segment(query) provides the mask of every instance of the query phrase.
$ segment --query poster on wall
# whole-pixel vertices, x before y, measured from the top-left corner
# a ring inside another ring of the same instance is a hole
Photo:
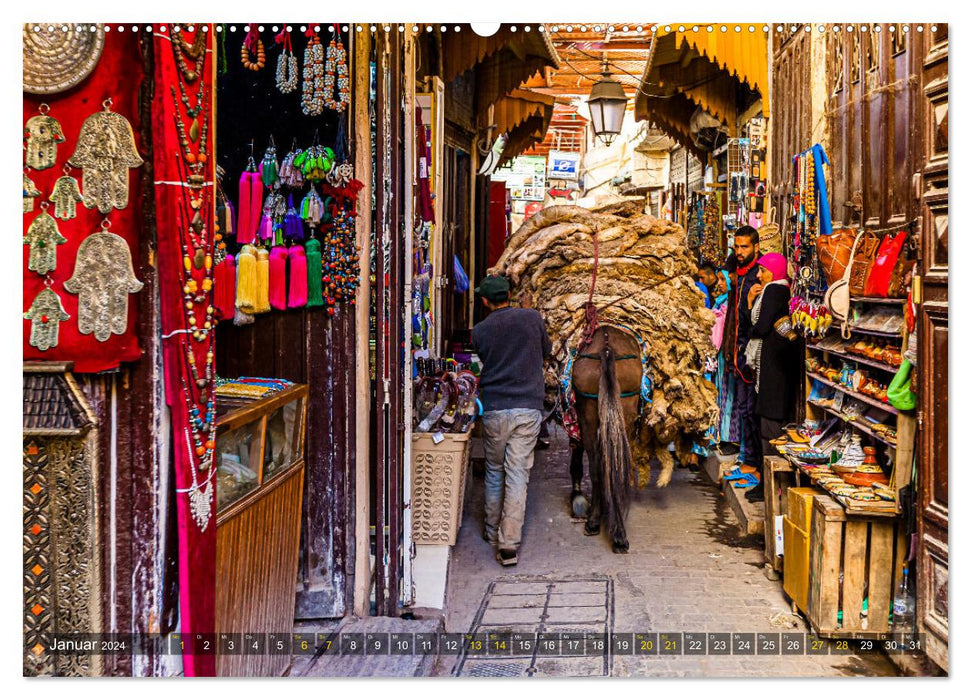
[[[549,164],[549,179],[577,180],[579,172],[580,154],[573,152],[550,151],[548,156]]]
[[[547,159],[543,156],[519,156],[502,168],[496,170],[492,177],[493,180],[505,181],[512,200],[541,201],[545,198]]]

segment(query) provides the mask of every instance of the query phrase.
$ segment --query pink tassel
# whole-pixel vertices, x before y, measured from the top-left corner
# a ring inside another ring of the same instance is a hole
[[[255,239],[260,220],[263,200],[263,185],[258,172],[245,171],[241,174],[239,186],[239,200],[237,228],[236,237],[239,244],[251,244]]]
[[[290,278],[288,307],[293,308],[300,308],[305,306],[308,298],[307,281],[307,261],[304,247],[297,245],[292,245],[289,250]]]
[[[288,249],[283,246],[276,246],[271,249],[269,259],[269,301],[272,309],[285,310],[287,305],[286,269],[288,253]]]
[[[233,318],[235,311],[236,279],[235,258],[231,255],[227,255],[225,259],[216,266],[214,274],[213,304],[220,320]]]
[[[264,213],[259,223],[259,229],[258,234],[260,239],[266,241],[272,239],[273,235],[273,224],[272,217],[265,213]]]

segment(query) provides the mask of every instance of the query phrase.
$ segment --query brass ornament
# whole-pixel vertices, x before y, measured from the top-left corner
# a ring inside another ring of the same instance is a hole
[[[27,234],[23,237],[23,243],[30,246],[28,262],[28,269],[44,276],[56,268],[56,262],[57,246],[66,243],[67,239],[60,234],[56,220],[46,212],[47,202],[41,204],[44,209],[33,221],[28,228]]]
[[[76,217],[77,204],[84,201],[77,180],[69,175],[64,175],[55,182],[49,201],[54,204],[54,216],[62,220],[69,220]]]
[[[64,142],[65,138],[60,123],[54,118],[48,115],[49,106],[43,103],[40,107],[40,114],[34,116],[27,120],[24,129],[24,138],[26,142],[26,166],[38,170],[43,170],[54,166],[57,158],[57,144]]]
[[[45,288],[36,295],[29,310],[23,314],[24,318],[31,321],[31,329],[29,344],[42,352],[58,345],[59,323],[67,320],[71,317],[65,310],[59,297],[56,292],[49,288]]]
[[[29,213],[33,211],[35,205],[34,201],[36,197],[41,196],[41,192],[37,188],[30,177],[24,172],[23,179],[23,213]]]
[[[103,343],[113,334],[124,335],[128,324],[128,295],[141,290],[144,284],[135,278],[130,251],[125,240],[119,236],[106,230],[104,223],[102,232],[93,233],[84,240],[79,247],[73,276],[63,284],[66,290],[79,296],[78,319],[78,331],[84,335],[93,333],[96,340]]]
[[[92,24],[74,25],[58,23],[23,24],[23,91],[32,94],[56,94],[67,90],[81,83],[95,68],[103,51],[105,35],[102,23],[95,25],[95,31],[91,31]],[[49,31],[47,27],[53,27],[54,31]]]
[[[88,209],[97,207],[102,214],[106,214],[112,209],[123,209],[127,207],[129,196],[128,169],[138,167],[144,163],[137,151],[132,126],[124,116],[110,111],[112,102],[109,98],[103,104],[104,110],[91,115],[82,124],[75,152],[67,162],[72,166],[82,169],[82,182],[83,202]]]

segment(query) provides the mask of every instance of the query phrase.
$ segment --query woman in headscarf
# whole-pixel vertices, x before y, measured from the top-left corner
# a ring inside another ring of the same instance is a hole
[[[746,362],[755,369],[756,410],[759,420],[761,438],[756,465],[760,472],[760,484],[745,494],[752,501],[763,500],[764,496],[761,475],[764,455],[778,454],[768,441],[780,435],[794,411],[798,369],[795,343],[790,339],[791,333],[783,334],[775,325],[789,314],[790,292],[786,258],[778,253],[768,253],[758,259],[758,283],[751,288],[746,302],[751,310],[752,328],[751,339],[746,348]]]

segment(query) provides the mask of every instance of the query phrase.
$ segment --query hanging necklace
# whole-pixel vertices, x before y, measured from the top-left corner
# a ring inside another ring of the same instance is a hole
[[[303,113],[309,116],[316,116],[321,114],[324,106],[324,52],[319,37],[310,28],[307,33],[309,40],[304,52],[303,82],[302,86],[301,105]]]
[[[323,88],[324,92],[324,105],[328,108],[340,112],[347,108],[349,104],[349,84],[346,51],[341,39],[339,28],[335,25],[333,30],[335,35],[328,47]],[[334,100],[335,79],[339,96]]]
[[[206,52],[205,33],[200,30],[196,31],[194,39],[191,45],[183,38],[187,25],[179,24],[179,32],[174,32],[171,41],[173,49],[175,62],[179,72],[189,83],[195,82],[203,72],[203,64]],[[198,63],[196,69],[189,69],[186,63],[185,56]]]
[[[289,94],[297,89],[299,69],[296,56],[293,52],[290,33],[285,27],[275,38],[275,42],[282,45],[281,53],[278,59],[276,74],[276,85],[282,94]]]
[[[245,39],[241,48],[241,61],[244,67],[253,71],[258,71],[264,67],[266,58],[265,53],[265,49],[255,24],[251,24],[251,28]],[[251,60],[255,53],[256,58],[255,62]]]

